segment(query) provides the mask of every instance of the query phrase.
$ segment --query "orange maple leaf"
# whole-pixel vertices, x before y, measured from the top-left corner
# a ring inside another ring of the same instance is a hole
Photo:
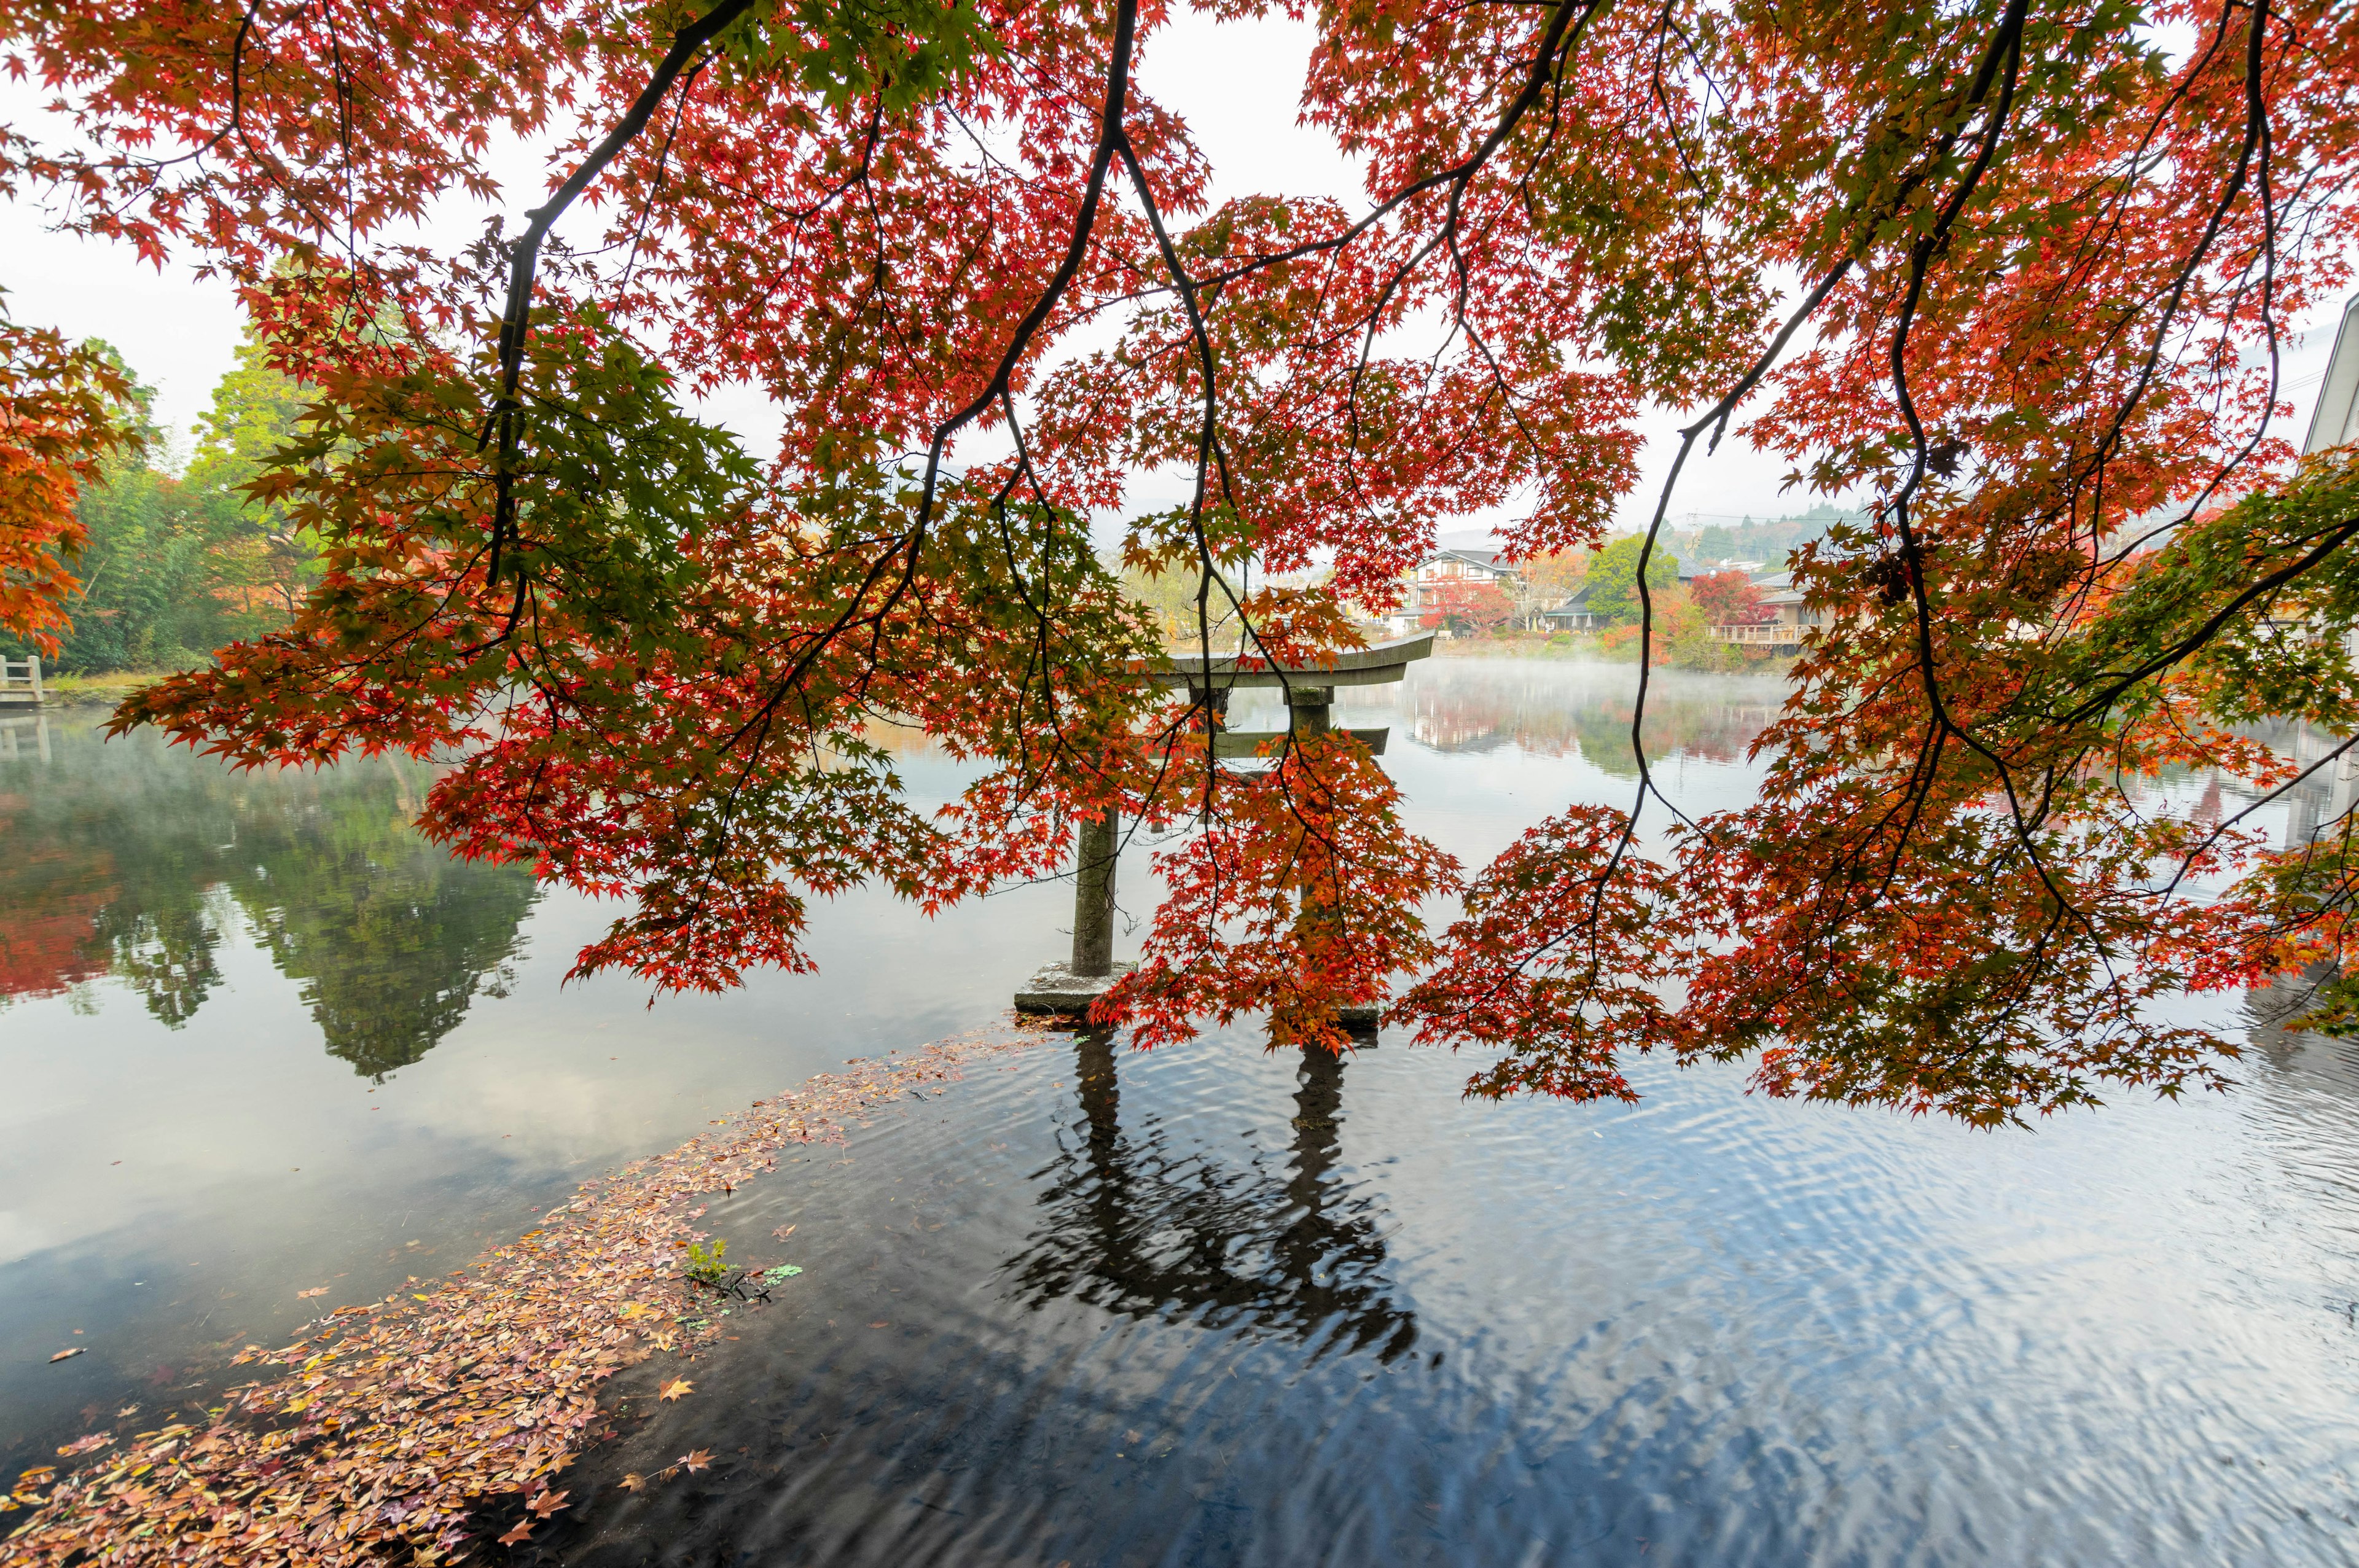
[[[617,1483],[624,1489],[636,1492],[646,1486],[645,1477],[637,1473],[628,1473]]]
[[[665,1400],[671,1400],[679,1399],[692,1391],[692,1385],[688,1379],[676,1379],[661,1387],[660,1398]]]
[[[712,1463],[712,1456],[709,1450],[699,1449],[682,1456],[677,1461],[678,1465],[692,1473],[710,1466]]]
[[[497,1538],[498,1543],[506,1545],[512,1545],[527,1540],[531,1532],[532,1521],[527,1520],[520,1522],[511,1530]]]
[[[571,1506],[564,1499],[570,1496],[570,1492],[555,1492],[544,1490],[534,1498],[528,1505],[529,1510],[543,1520],[554,1512]]]

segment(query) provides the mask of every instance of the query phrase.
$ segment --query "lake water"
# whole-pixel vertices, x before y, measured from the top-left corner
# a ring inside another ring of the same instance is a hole
[[[798,1161],[701,1221],[741,1254],[784,1252],[806,1271],[696,1367],[697,1396],[654,1409],[626,1382],[625,1434],[574,1472],[574,1502],[523,1555],[597,1563],[2312,1563],[2359,1558],[2359,1051],[2260,1031],[2234,1096],[2114,1107],[2003,1134],[1746,1096],[1739,1070],[1636,1068],[1637,1108],[1460,1101],[1473,1062],[1386,1040],[1343,1062],[1268,1054],[1241,1031],[1145,1057],[1097,1038],[1051,1037]],[[674,1145],[719,1116],[842,1062],[990,1022],[1018,979],[1061,946],[1067,889],[1022,888],[929,923],[883,895],[844,897],[814,920],[821,974],[649,1007],[634,982],[558,983],[599,909],[422,848],[401,823],[429,775],[380,761],[319,776],[241,777],[144,741],[104,744],[72,713],[0,741],[0,1464],[24,1466],[124,1408],[183,1409],[218,1385],[227,1354],[512,1238],[582,1175]],[[1627,668],[1440,659],[1398,688],[1351,692],[1341,719],[1386,724],[1413,824],[1473,865],[1556,806],[1626,795]],[[1689,810],[1735,804],[1752,786],[1742,746],[1783,696],[1772,681],[1672,677],[1658,704],[1662,781]],[[634,1493],[614,1483],[701,1445],[715,1467]],[[944,795],[954,774],[923,752],[903,759],[913,790]],[[1135,860],[1123,881],[1132,916],[1147,902]]]

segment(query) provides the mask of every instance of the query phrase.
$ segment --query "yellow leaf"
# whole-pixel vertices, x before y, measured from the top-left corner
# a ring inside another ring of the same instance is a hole
[[[671,1400],[679,1399],[692,1391],[692,1385],[688,1379],[676,1379],[662,1387],[660,1398],[665,1400]]]

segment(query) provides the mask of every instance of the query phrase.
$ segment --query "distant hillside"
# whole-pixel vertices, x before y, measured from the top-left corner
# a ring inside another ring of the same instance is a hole
[[[1765,569],[1780,569],[1786,565],[1788,553],[1803,544],[1821,537],[1836,523],[1863,521],[1862,515],[1822,502],[1803,514],[1766,520],[1746,518],[1734,524],[1717,524],[1669,535],[1672,547],[1685,568],[1690,564],[1709,568],[1723,561],[1760,562]]]

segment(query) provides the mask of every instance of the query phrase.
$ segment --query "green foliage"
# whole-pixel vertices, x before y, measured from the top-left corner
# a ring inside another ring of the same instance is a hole
[[[2233,723],[2293,716],[2336,734],[2359,727],[2359,676],[2348,638],[2359,621],[2359,465],[2340,449],[2308,459],[2282,488],[2262,491],[2175,531],[2159,550],[2134,559],[2131,579],[2106,603],[2085,641],[2059,671],[2075,685],[2094,685],[2117,672],[2168,665],[2179,649],[2201,644],[2189,662],[2191,676],[2204,685],[2213,713]],[[2020,559],[2014,579],[2026,592],[2051,599],[2065,586],[2077,561],[2053,551]],[[2148,706],[2163,699],[2159,687],[2141,691],[2138,699]]]
[[[186,667],[203,663],[218,646],[278,627],[319,576],[315,542],[272,504],[249,500],[242,490],[264,470],[270,452],[294,437],[304,407],[301,389],[266,365],[250,339],[213,395],[195,457],[184,477],[157,466],[163,437],[152,421],[153,389],[136,385],[130,412],[136,440],[101,463],[98,481],[83,489],[75,509],[88,538],[69,563],[79,585],[66,603],[71,627],[62,634],[55,666],[66,674]],[[119,366],[114,351],[95,340],[91,346]],[[10,657],[29,650],[7,642]]]
[[[724,1259],[726,1248],[725,1239],[715,1239],[708,1244],[690,1243],[686,1249],[685,1273],[695,1281],[719,1286],[728,1273]]]
[[[976,7],[935,0],[794,0],[756,13],[725,32],[721,44],[732,67],[750,78],[783,71],[832,108],[840,109],[875,98],[886,113],[897,114],[937,96],[1001,50]]]
[[[250,495],[249,488],[268,470],[277,452],[295,440],[311,397],[299,383],[270,366],[265,345],[249,333],[238,350],[236,365],[216,385],[208,411],[200,417],[196,451],[186,475],[188,485],[234,519],[234,526],[215,554],[216,591],[228,590],[250,611],[274,626],[290,614],[321,576],[319,540],[274,501]]]
[[[1783,567],[1791,552],[1811,541],[1824,537],[1831,527],[1859,519],[1826,503],[1820,503],[1802,514],[1757,521],[1748,517],[1735,525],[1715,524],[1689,534],[1673,536],[1671,543],[1682,558],[1703,566],[1724,560],[1757,561],[1773,569]]]
[[[215,556],[231,534],[222,509],[169,475],[152,468],[145,449],[116,456],[103,464],[102,482],[84,492],[77,509],[88,539],[71,562],[80,588],[68,603],[72,627],[62,635],[59,666],[68,672],[188,666],[202,660],[211,649],[231,640],[238,632],[226,605],[213,593]]]
[[[1607,625],[1635,624],[1639,618],[1640,607],[1636,590],[1638,562],[1644,540],[1642,535],[1630,535],[1614,541],[1597,552],[1588,567],[1589,607]],[[1678,560],[1658,542],[1647,563],[1647,582],[1650,589],[1662,590],[1674,587],[1678,579]]]

